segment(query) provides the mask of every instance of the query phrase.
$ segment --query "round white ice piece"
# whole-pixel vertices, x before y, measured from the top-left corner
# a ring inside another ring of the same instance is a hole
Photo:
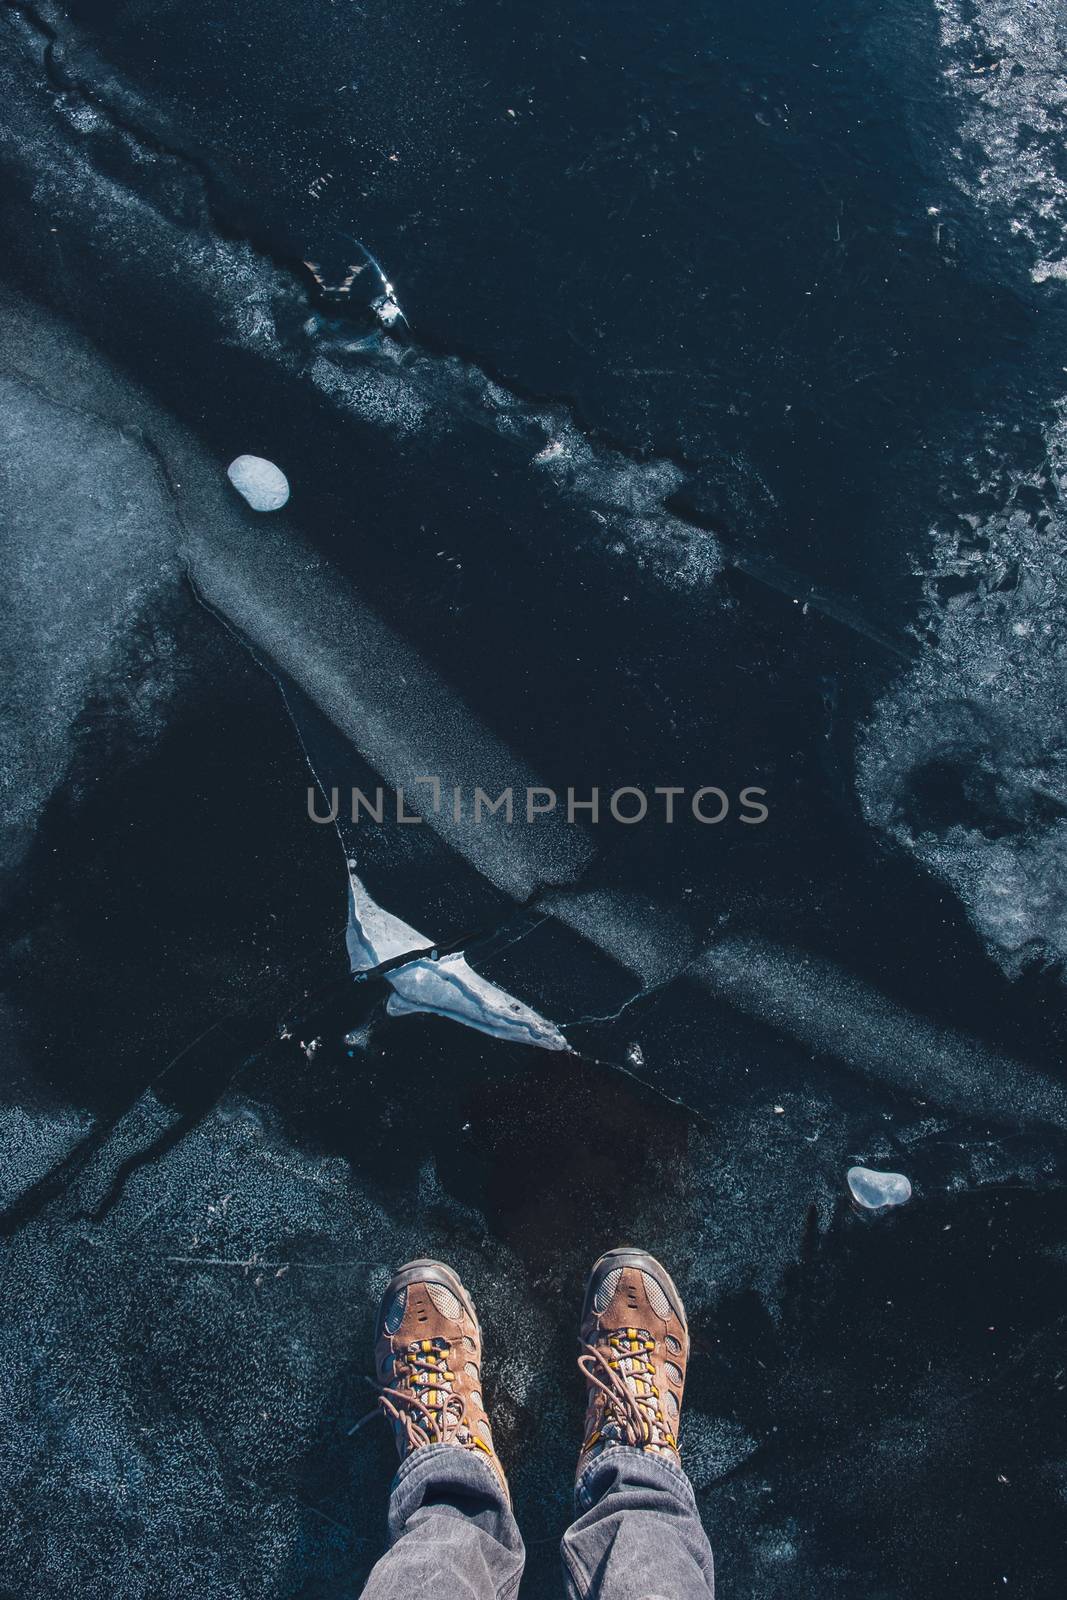
[[[847,1173],[847,1182],[854,1199],[862,1208],[876,1210],[906,1203],[912,1197],[912,1187],[908,1178],[902,1174],[889,1172],[878,1172],[862,1166],[852,1166]]]
[[[290,491],[287,477],[272,461],[244,453],[232,461],[227,470],[228,477],[233,485],[253,510],[260,512],[275,511],[284,506],[288,500]]]

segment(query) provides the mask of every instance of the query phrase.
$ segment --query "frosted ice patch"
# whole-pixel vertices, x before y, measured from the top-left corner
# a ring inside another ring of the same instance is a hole
[[[563,412],[555,409],[533,414],[530,420],[546,441],[531,458],[533,465],[553,479],[561,490],[572,492],[585,502],[605,534],[605,548],[618,555],[635,560],[639,569],[649,569],[673,587],[698,588],[709,586],[721,570],[721,552],[712,535],[668,513],[667,502],[686,483],[685,473],[673,463],[659,459],[635,461],[618,452],[595,447],[581,429]]]
[[[1033,258],[1031,276],[1038,283],[1060,276],[1060,257],[1067,232],[1067,183],[1062,175],[1063,108],[1067,87],[1062,41],[1063,0],[1030,0],[1022,7],[999,0],[934,0],[939,15],[945,77],[961,98],[962,124],[951,170],[960,189],[978,206],[990,213]]]
[[[252,455],[243,454],[233,460],[226,471],[230,481],[254,511],[267,512],[280,509],[288,502],[290,492],[288,481],[284,473],[272,461]]]
[[[91,1129],[92,1120],[72,1110],[48,1114],[31,1112],[19,1106],[0,1108],[0,1139],[4,1153],[3,1167],[0,1171],[0,1205],[10,1206],[66,1158]]]
[[[117,381],[99,358],[81,350],[72,334],[4,296],[5,358],[27,375],[24,381],[5,375],[0,386],[0,470],[4,485],[4,575],[16,599],[5,615],[4,713],[0,736],[0,858],[8,871],[29,847],[40,810],[67,770],[77,720],[89,694],[106,693],[109,714],[139,743],[153,740],[165,725],[175,672],[169,646],[154,649],[152,669],[130,669],[144,617],[153,634],[160,626],[157,597],[175,582],[178,527],[155,461],[130,433],[119,432],[106,414]]]
[[[422,425],[429,411],[428,404],[406,372],[395,366],[383,364],[385,360],[373,365],[361,365],[351,362],[351,356],[359,352],[342,350],[333,357],[319,356],[310,369],[311,379],[318,388],[366,422],[404,434],[413,433]]]
[[[852,1166],[847,1173],[847,1182],[854,1200],[865,1209],[875,1210],[900,1205],[909,1201],[912,1195],[912,1187],[908,1177],[898,1173],[883,1173],[861,1166]]]
[[[442,1016],[491,1036],[554,1051],[566,1051],[570,1048],[562,1033],[551,1022],[475,972],[460,952],[437,958],[426,956],[396,967],[385,976],[393,991],[386,1008],[391,1017],[420,1012]],[[346,941],[352,972],[368,971],[411,952],[431,950],[434,942],[378,905],[352,870],[349,874],[349,919]]]
[[[976,510],[932,529],[930,553],[925,559],[923,628],[931,644],[879,705],[858,743],[857,785],[867,818],[951,886],[1001,969],[1014,978],[1037,959],[1067,967],[1067,751],[1061,733],[1067,713],[1067,523],[1062,490],[1067,475],[1067,403],[1066,399],[1051,407],[1044,432],[1045,458],[1018,461],[1009,440],[990,480],[975,480]]]
[[[1051,280],[1067,281],[1067,260],[1040,260],[1031,267],[1031,278],[1036,283],[1041,283]]]

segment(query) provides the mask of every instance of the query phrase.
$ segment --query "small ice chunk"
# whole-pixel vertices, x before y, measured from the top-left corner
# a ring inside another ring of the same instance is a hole
[[[386,293],[373,302],[372,307],[384,327],[389,328],[393,326],[403,317],[403,313],[398,303],[391,293]]]
[[[254,511],[265,512],[277,510],[286,504],[290,493],[288,481],[284,473],[270,460],[244,453],[233,460],[226,471],[233,485]]]
[[[847,1173],[847,1183],[854,1199],[862,1208],[874,1210],[904,1204],[912,1197],[912,1187],[908,1178],[902,1174],[890,1172],[883,1173],[861,1166],[852,1166]]]

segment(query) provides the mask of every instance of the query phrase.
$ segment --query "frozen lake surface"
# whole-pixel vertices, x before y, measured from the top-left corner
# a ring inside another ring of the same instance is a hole
[[[392,1440],[365,1427],[376,1298],[400,1260],[441,1254],[469,1281],[486,1327],[486,1391],[530,1552],[523,1597],[554,1596],[581,1410],[573,1327],[585,1270],[602,1249],[633,1239],[666,1259],[690,1307],[695,1342],[681,1439],[727,1595],[771,1600],[1058,1595],[1067,1434],[1063,1421],[1067,815],[1064,714],[1067,257],[1062,20],[1051,0],[1019,8],[938,0],[830,5],[360,5],[155,7],[77,0],[5,15],[0,398],[4,513],[3,988],[3,1583],[30,1599],[354,1600],[382,1546]],[[915,1186],[909,1204],[853,1204],[857,1170]]]

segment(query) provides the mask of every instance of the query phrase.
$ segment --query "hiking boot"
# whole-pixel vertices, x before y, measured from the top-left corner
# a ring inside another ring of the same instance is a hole
[[[392,1423],[401,1461],[422,1445],[445,1443],[474,1451],[493,1465],[507,1493],[507,1482],[493,1446],[492,1433],[483,1401],[481,1375],[482,1349],[481,1333],[472,1301],[457,1275],[439,1261],[420,1258],[399,1269],[385,1290],[378,1315],[375,1351],[376,1368],[381,1390],[378,1402]]]
[[[587,1382],[588,1402],[578,1474],[602,1451],[614,1445],[629,1445],[662,1457],[680,1467],[677,1437],[690,1342],[683,1303],[669,1274],[653,1256],[631,1247],[606,1252],[594,1265],[587,1285],[579,1336],[581,1348],[578,1364]]]

